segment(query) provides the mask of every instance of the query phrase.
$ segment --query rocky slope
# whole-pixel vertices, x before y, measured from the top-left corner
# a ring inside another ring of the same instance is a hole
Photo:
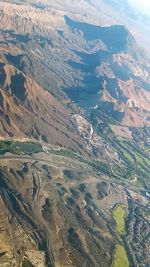
[[[124,6],[120,6],[118,1],[82,1],[58,0],[52,1],[44,0],[10,1],[0,1],[0,138],[5,140],[0,142],[0,266],[29,267],[81,267],[120,266],[149,267],[149,253],[150,183],[149,175],[150,161],[150,63],[148,56],[138,45],[149,39],[140,23],[125,12]],[[117,6],[114,10],[114,2]]]
[[[0,124],[1,122],[0,130],[0,134],[1,138],[26,138],[36,139],[58,145],[63,146],[74,149],[80,151],[82,150],[82,141],[71,121],[71,115],[50,93],[46,91],[41,87],[30,77],[25,75],[17,69],[10,65],[1,62],[0,67]]]
[[[10,63],[20,70],[33,77],[42,87],[52,92],[54,96],[65,104],[74,108],[70,100],[74,101],[82,108],[94,108],[98,106],[105,112],[124,127],[142,127],[149,124],[149,83],[150,79],[149,74],[149,63],[145,56],[138,46],[134,38],[126,28],[118,25],[102,27],[91,24],[80,22],[78,17],[78,21],[70,18],[61,10],[55,12],[50,8],[38,8],[33,5],[15,5],[7,3],[3,3],[1,8],[3,13],[0,25],[1,31],[1,51],[6,63]],[[18,50],[18,53],[13,52],[14,43]],[[7,25],[7,31],[3,30],[5,25]]]

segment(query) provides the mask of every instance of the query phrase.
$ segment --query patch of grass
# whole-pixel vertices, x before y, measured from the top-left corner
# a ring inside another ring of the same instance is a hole
[[[113,164],[112,167],[112,172],[116,178],[120,179],[123,178],[130,181],[133,179],[134,175],[134,173],[132,169],[131,168],[127,168],[126,166],[122,164],[123,165]]]
[[[142,180],[141,179],[140,180],[138,176],[136,179],[133,179],[132,184],[133,185],[137,187],[142,188],[144,187],[144,184]]]
[[[11,141],[0,141],[0,155],[4,155],[7,152],[9,152],[13,154],[20,154],[22,153],[27,154],[38,153],[43,151],[42,148],[43,147],[39,144],[34,142],[27,142]]]
[[[121,235],[123,235],[125,232],[125,216],[126,212],[125,207],[124,205],[118,205],[120,206],[116,206],[113,211],[113,217],[116,223],[116,231]]]
[[[35,267],[28,259],[24,259],[22,263],[22,267]]]
[[[53,148],[48,150],[49,153],[52,154],[58,155],[71,158],[79,160],[81,162],[86,164],[90,166],[94,169],[98,171],[100,171],[106,174],[111,175],[111,173],[109,169],[109,167],[107,163],[101,162],[97,160],[86,158],[85,157],[74,152],[69,150],[63,149],[59,148],[61,149],[53,149]]]
[[[127,255],[125,250],[123,246],[119,245],[116,247],[114,258],[113,265],[113,267],[129,267],[129,263]]]
[[[59,149],[57,149],[52,148],[47,151],[51,154],[53,154],[58,155],[66,157],[75,158],[79,159],[81,157],[74,152],[70,150],[58,148]]]
[[[124,155],[127,160],[133,164],[135,164],[135,162],[132,156],[129,152],[125,151],[124,150]]]

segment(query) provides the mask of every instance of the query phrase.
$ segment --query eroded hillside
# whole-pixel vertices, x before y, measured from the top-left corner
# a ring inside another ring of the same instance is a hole
[[[118,181],[113,180],[102,172],[96,172],[88,165],[77,160],[62,156],[41,154],[38,154],[33,157],[21,156],[17,156],[12,160],[10,156],[6,156],[1,159],[0,174],[0,191],[1,195],[0,206],[1,210],[0,221],[1,226],[0,231],[0,265],[4,266],[7,262],[7,266],[70,266],[111,266],[114,262],[119,249],[125,251],[125,259],[119,258],[135,266],[148,266],[149,258],[149,212],[148,199],[142,196],[134,189],[121,186]],[[120,209],[123,215],[119,215]],[[140,233],[142,228],[142,236]]]
[[[138,45],[149,39],[148,34],[142,33],[140,23],[123,11],[122,4],[118,14],[118,1],[116,1],[116,11],[109,1],[46,1],[21,1],[0,1],[0,187],[0,266],[29,267],[111,267],[149,267],[150,243],[150,180],[149,176],[150,162],[150,63],[147,53]],[[130,30],[126,27],[131,25]]]

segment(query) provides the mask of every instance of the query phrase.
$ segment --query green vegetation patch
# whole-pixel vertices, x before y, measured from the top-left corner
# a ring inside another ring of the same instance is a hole
[[[62,156],[72,158],[80,159],[81,157],[81,156],[70,150],[59,148],[51,148],[47,151],[51,154],[53,154]]]
[[[116,231],[121,235],[123,235],[125,232],[125,220],[126,210],[124,205],[118,205],[120,206],[116,206],[113,211],[113,217],[116,223]]]
[[[150,179],[149,175],[150,163],[150,147],[149,143],[150,135],[150,127],[146,126],[142,128],[132,128],[128,129],[132,132],[132,138],[130,139],[117,136],[115,134],[112,130],[111,125],[120,125],[119,121],[122,119],[121,114],[109,113],[101,107],[99,107],[90,112],[90,120],[92,123],[94,129],[101,138],[105,141],[108,146],[113,149],[118,156],[120,160],[119,167],[115,162],[111,166],[112,173],[106,172],[109,176],[114,178],[118,180],[123,184],[127,183],[140,188],[145,188],[150,186]],[[137,177],[137,179],[134,178]]]
[[[28,259],[24,259],[22,263],[22,267],[35,267]]]
[[[114,174],[112,174],[108,165],[108,163],[105,163],[97,160],[86,158],[85,157],[74,152],[69,150],[59,148],[57,149],[52,148],[47,151],[51,154],[53,154],[58,155],[71,158],[79,160],[81,162],[86,164],[90,166],[97,171],[100,171],[108,175],[114,176],[112,175]]]
[[[27,154],[38,153],[43,151],[42,148],[43,147],[39,144],[34,142],[27,142],[11,141],[0,141],[0,155],[4,155],[7,152],[9,152],[13,154],[23,154],[21,153]]]
[[[114,258],[114,260],[113,267],[129,267],[129,263],[127,255],[125,250],[123,246],[119,245],[116,247]]]

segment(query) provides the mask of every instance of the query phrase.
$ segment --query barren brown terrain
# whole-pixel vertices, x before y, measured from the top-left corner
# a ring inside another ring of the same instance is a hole
[[[138,244],[138,248],[142,249],[143,241],[145,248],[145,254],[148,253],[148,238],[149,227],[148,218],[144,217],[147,211],[148,203],[147,199],[129,189],[128,190],[101,174],[94,175],[92,169],[86,165],[68,158],[55,156],[50,156],[39,154],[33,158],[23,159],[7,159],[7,157],[1,160],[0,172],[1,186],[1,214],[0,221],[1,225],[0,236],[0,242],[1,258],[0,266],[4,266],[7,261],[7,266],[25,266],[26,261],[29,266],[83,266],[86,262],[86,266],[111,266],[115,245],[121,242],[115,230],[115,223],[112,217],[112,210],[115,205],[119,204],[123,204],[128,208],[132,206],[131,212],[129,211],[126,221],[128,232],[132,231],[132,227],[136,226],[137,232],[143,227],[143,233]],[[124,243],[126,248],[130,250],[133,263],[137,263],[136,252],[132,249],[136,243],[133,235],[128,242],[128,237],[124,237]],[[143,263],[148,264],[148,258],[143,259]],[[138,222],[136,223],[132,216],[136,216]],[[135,213],[137,208],[139,213]],[[140,206],[136,203],[142,203]]]
[[[63,146],[74,149],[79,151],[82,150],[82,140],[78,134],[71,121],[71,115],[50,93],[46,91],[42,88],[30,77],[26,76],[14,67],[10,65],[1,63],[1,79],[0,83],[1,113],[1,122],[0,133],[1,137],[14,138],[18,138],[20,137],[25,138],[38,139],[42,141]]]
[[[127,1],[110,0],[57,0],[53,1],[47,0],[10,0],[4,1],[0,0],[0,7],[0,267],[133,267],[150,267],[150,179],[149,175],[150,165],[150,70],[149,31],[150,19],[132,7]]]

